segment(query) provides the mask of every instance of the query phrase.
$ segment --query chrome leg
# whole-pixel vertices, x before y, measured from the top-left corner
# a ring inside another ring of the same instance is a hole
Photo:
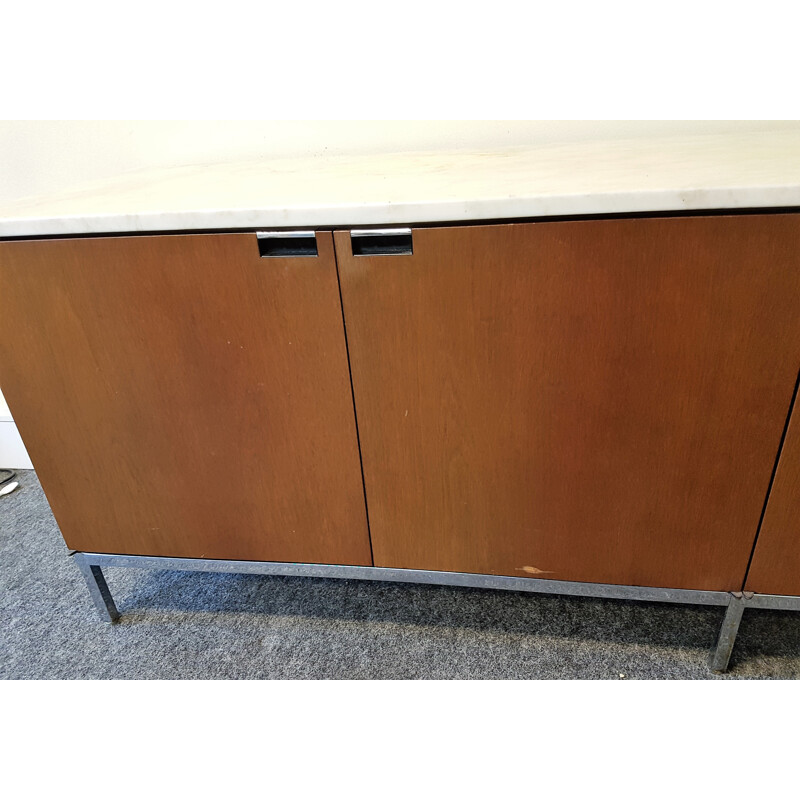
[[[76,553],[73,557],[85,580],[90,594],[101,617],[109,623],[114,623],[120,616],[100,567],[87,563],[81,553]]]
[[[711,655],[709,666],[712,671],[720,673],[727,670],[743,613],[746,606],[745,598],[741,595],[731,594],[731,600],[727,607],[716,647]]]

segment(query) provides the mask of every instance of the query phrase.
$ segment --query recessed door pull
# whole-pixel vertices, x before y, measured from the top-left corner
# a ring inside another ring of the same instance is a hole
[[[412,232],[410,228],[396,228],[392,229],[377,229],[351,230],[350,234],[353,256],[408,255],[413,255]]]
[[[315,231],[263,231],[256,233],[260,257],[314,257],[318,255]]]

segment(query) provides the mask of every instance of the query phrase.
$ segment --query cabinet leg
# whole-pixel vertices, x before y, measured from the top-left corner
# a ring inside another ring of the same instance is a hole
[[[99,566],[88,564],[80,553],[75,553],[74,559],[86,582],[90,594],[101,617],[109,623],[114,623],[120,616],[106,581]]]
[[[709,661],[709,666],[712,671],[720,673],[727,670],[741,620],[746,604],[744,597],[733,594],[727,607],[717,643]]]

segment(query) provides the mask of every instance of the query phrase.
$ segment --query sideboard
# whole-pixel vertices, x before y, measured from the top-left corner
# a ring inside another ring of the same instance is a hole
[[[679,143],[692,157],[642,196],[613,153],[624,186],[541,192],[530,172],[540,153],[505,153],[525,172],[484,166],[484,188],[445,199],[423,185],[417,205],[376,197],[366,167],[339,164],[341,186],[350,173],[372,186],[357,203],[315,203],[313,183],[306,183],[307,205],[207,211],[197,199],[180,211],[134,208],[141,187],[159,190],[154,177],[40,201],[0,220],[0,383],[66,542],[99,610],[111,621],[119,616],[101,571],[106,565],[425,582],[502,589],[716,605],[726,608],[711,667],[725,670],[745,607],[800,609],[800,431],[792,413],[800,368],[800,178],[791,153],[800,161],[800,136],[783,132],[766,157],[760,140]],[[229,167],[229,185],[277,182],[253,165],[253,176]],[[436,178],[451,191],[478,153]],[[297,164],[279,180],[303,182]],[[749,183],[729,174],[735,156]]]

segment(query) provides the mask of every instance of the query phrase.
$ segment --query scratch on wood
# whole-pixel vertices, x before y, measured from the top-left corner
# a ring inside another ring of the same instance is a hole
[[[523,566],[518,570],[526,572],[530,574],[552,574],[552,571],[542,570],[532,566]]]

